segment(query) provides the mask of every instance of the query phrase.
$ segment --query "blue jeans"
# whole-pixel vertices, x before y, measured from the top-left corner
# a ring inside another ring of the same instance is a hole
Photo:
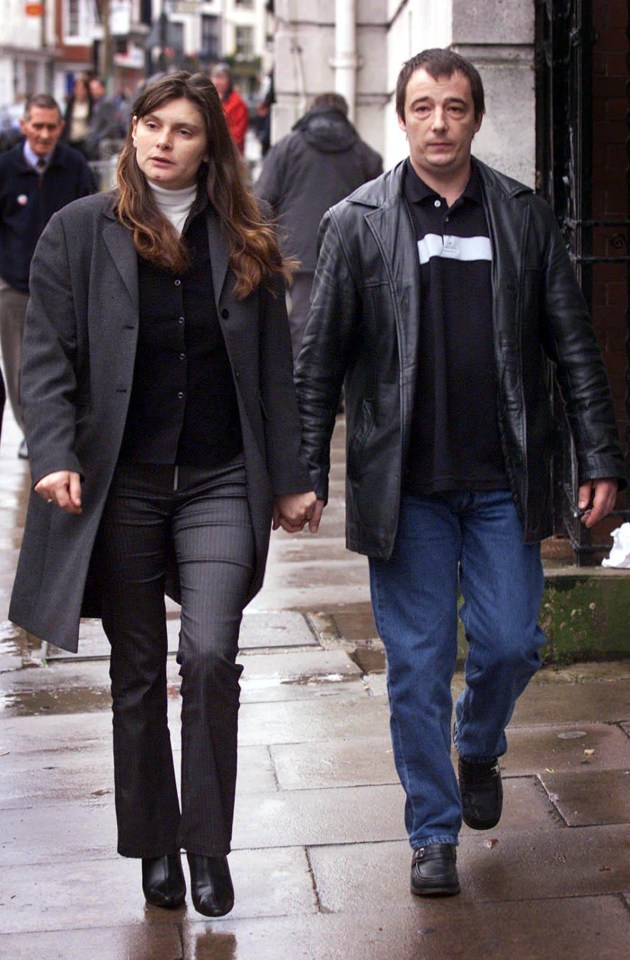
[[[539,545],[523,544],[523,530],[509,491],[467,492],[402,497],[399,526],[393,554],[389,561],[370,559],[371,596],[376,624],[386,649],[393,749],[398,773],[406,795],[405,821],[412,848],[439,843],[456,843],[462,819],[459,789],[450,756],[452,704],[451,683],[456,664],[458,584],[464,601],[460,613],[468,643],[464,691],[456,703],[455,744],[461,757],[477,762],[501,756],[507,750],[506,731],[516,700],[540,665],[539,649],[546,639],[537,624],[544,582]]]

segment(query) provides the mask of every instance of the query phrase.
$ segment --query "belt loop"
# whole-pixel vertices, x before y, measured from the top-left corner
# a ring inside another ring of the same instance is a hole
[[[179,470],[179,466],[175,464],[174,468],[173,481],[173,491],[177,491],[178,489]]]

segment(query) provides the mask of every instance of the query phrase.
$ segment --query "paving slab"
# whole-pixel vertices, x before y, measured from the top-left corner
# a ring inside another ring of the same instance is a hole
[[[273,541],[274,563],[297,563],[319,561],[345,561],[350,555],[341,536],[326,536],[318,533],[316,537],[304,532],[296,535],[286,535],[280,538],[273,535]]]
[[[318,646],[317,640],[302,613],[291,610],[265,610],[264,614],[249,611],[244,614],[239,637],[241,650],[246,650]],[[81,623],[79,639],[79,658],[84,659],[109,659],[110,648],[100,620],[84,619]],[[167,632],[169,653],[173,655],[178,651],[180,625],[179,608],[171,602],[167,610]],[[46,645],[45,659],[52,662],[75,661],[76,656],[51,645]]]
[[[0,722],[0,764],[3,756],[16,753],[41,752],[48,752],[53,755],[69,748],[80,750],[88,750],[103,742],[109,742],[112,726],[111,712],[107,709],[98,711],[78,714],[52,714],[44,716],[28,716],[10,717]]]
[[[29,716],[76,713],[110,710],[111,706],[110,686],[107,663],[101,659],[96,661],[71,663],[63,662],[34,667],[27,670],[18,670],[0,675],[0,715],[4,718],[11,716]]]
[[[41,804],[58,801],[73,800],[83,802],[113,794],[113,770],[111,745],[103,743],[99,748],[86,752],[69,749],[52,754],[44,752],[13,753],[0,757],[0,811],[11,809],[23,810]]]
[[[2,821],[2,832],[0,836],[0,860],[3,864],[2,877],[10,867],[36,867],[35,874],[50,864],[97,861],[111,857],[116,848],[116,828],[113,798],[110,794],[96,797],[87,796],[79,800],[46,802],[45,806],[35,801],[29,806],[3,808],[0,812]]]
[[[314,751],[312,743],[271,745],[270,751],[278,783],[281,790],[294,790],[397,783],[398,779],[394,763],[391,742],[388,732],[379,737],[350,738],[319,741]]]
[[[269,747],[279,788],[284,791],[334,788],[398,783],[389,736],[384,733],[381,737],[350,738],[319,741],[314,751],[312,743],[274,744]],[[555,811],[534,777],[539,768],[535,764],[513,763],[504,773],[505,813],[501,828],[511,829],[523,823],[534,825],[544,822]],[[513,749],[513,755],[520,758],[518,746]],[[518,771],[519,777],[509,775]],[[526,771],[530,776],[522,776]]]
[[[241,679],[241,704],[260,703],[272,703],[282,701],[307,701],[329,699],[346,701],[352,698],[372,696],[372,688],[370,682],[361,675],[352,680],[346,680],[338,673],[329,673],[307,678],[284,679],[279,681],[261,676],[251,679],[243,675]]]
[[[620,727],[613,724],[583,723],[549,724],[544,728],[511,726],[508,730],[508,752],[501,760],[502,771],[508,775],[529,774],[544,770],[551,772],[619,768],[630,768],[630,739]]]
[[[37,804],[61,801],[74,801],[81,804],[104,803],[109,796],[113,801],[114,785],[112,746],[108,737],[86,752],[69,747],[54,753],[30,751],[26,753],[9,753],[0,758],[0,810],[18,809],[24,810]],[[249,798],[262,792],[272,792],[278,789],[275,770],[267,746],[242,746],[239,751],[239,768],[237,782],[237,798]],[[172,725],[172,742],[176,776],[179,784],[181,753],[178,726]]]
[[[281,791],[273,794],[259,794],[255,804],[236,804],[233,844],[234,849],[303,846],[326,844],[352,844],[363,841],[399,840],[405,837],[403,818],[404,794],[399,784],[394,784],[329,790]]]
[[[183,948],[179,927],[172,923],[163,927],[152,927],[143,922],[132,925],[109,927],[94,927],[90,929],[0,934],[0,956],[18,960],[82,960],[127,960],[182,960]],[[108,911],[103,908],[101,922],[108,922]],[[231,956],[216,953],[217,959],[225,955],[225,960]]]
[[[306,683],[323,678],[332,677],[340,680],[361,678],[362,674],[361,670],[343,650],[322,650],[318,645],[316,650],[288,651],[280,653],[254,654],[246,654],[240,657],[240,662],[244,665],[243,680],[256,681],[263,678],[276,683]]]
[[[112,856],[100,859],[62,860],[36,865],[16,865],[3,867],[1,903],[2,929],[4,933],[87,929],[101,926],[106,916],[108,924],[128,925],[143,922],[158,926],[171,924],[174,913],[149,906],[145,903],[141,885],[141,869],[139,860]],[[236,904],[231,917],[300,916],[316,912],[317,906],[306,852],[299,848],[236,852],[229,857],[236,895]],[[176,912],[180,919],[188,914],[192,919],[200,918],[190,903]]]
[[[458,868],[462,890],[457,902],[473,904],[541,900],[576,897],[621,895],[630,889],[630,826],[612,826],[577,829],[566,828],[546,831],[533,830],[511,833],[500,839],[493,830],[463,837],[458,850]],[[407,843],[384,842],[376,844],[360,843],[349,846],[319,846],[308,850],[321,907],[336,913],[360,912],[378,889],[381,906],[404,903],[407,897],[409,911],[416,907],[408,896],[410,853]]]
[[[356,694],[333,700],[286,701],[269,703],[246,703],[241,706],[239,717],[239,739],[242,744],[315,742],[336,737],[367,737],[382,734],[389,729],[389,711],[386,699],[365,696],[358,683]]]
[[[630,677],[624,677],[613,680],[587,681],[577,683],[531,682],[517,702],[512,721],[512,726],[554,724],[566,722],[611,722],[630,721]]]
[[[56,659],[28,670],[18,669],[0,673],[0,717],[69,714],[111,710],[111,700],[108,660],[100,658],[73,661]],[[343,650],[324,650],[316,646],[299,650],[286,649],[273,653],[241,653],[237,661],[244,665],[241,686],[243,702],[302,699],[306,697],[336,695],[343,691],[365,692],[368,688],[363,682],[363,672]],[[171,657],[168,663],[168,696],[178,701],[181,682],[177,662]],[[362,681],[358,687],[347,686],[349,680]]]
[[[616,897],[592,897],[577,901],[557,899],[520,903],[486,904],[465,904],[459,897],[443,901],[422,901],[405,891],[403,901],[414,899],[408,910],[396,905],[384,910],[373,894],[363,908],[350,915],[319,915],[302,919],[259,920],[241,924],[227,919],[214,925],[184,924],[184,960],[485,960],[489,958],[526,960],[626,960],[630,918],[622,903]]]
[[[542,772],[539,777],[550,798],[569,827],[576,827],[620,823],[630,823],[630,768],[617,770],[582,771],[578,773],[558,773]]]

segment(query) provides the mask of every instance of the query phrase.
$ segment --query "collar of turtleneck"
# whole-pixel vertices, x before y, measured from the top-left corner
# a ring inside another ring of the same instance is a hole
[[[197,193],[197,184],[179,189],[167,189],[150,182],[149,184],[158,206],[163,215],[170,221],[180,236],[196,197]]]

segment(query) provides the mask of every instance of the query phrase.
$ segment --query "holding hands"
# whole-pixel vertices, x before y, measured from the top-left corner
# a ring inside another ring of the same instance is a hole
[[[313,491],[308,493],[290,494],[278,496],[274,499],[273,512],[273,521],[272,525],[274,530],[281,527],[286,531],[291,533],[301,531],[307,523],[311,533],[316,533],[320,522],[324,501],[318,500]]]

